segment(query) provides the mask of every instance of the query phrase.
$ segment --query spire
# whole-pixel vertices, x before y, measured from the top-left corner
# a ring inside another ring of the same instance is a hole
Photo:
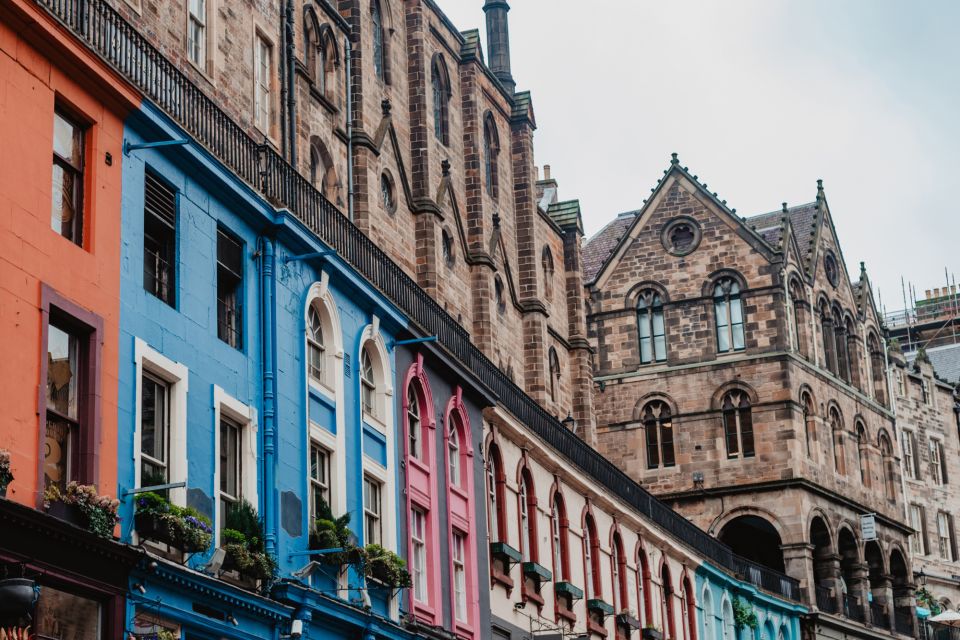
[[[507,14],[510,8],[506,0],[485,0],[483,8],[486,15],[488,65],[490,69],[511,95],[515,92],[516,86],[511,74],[508,21]]]

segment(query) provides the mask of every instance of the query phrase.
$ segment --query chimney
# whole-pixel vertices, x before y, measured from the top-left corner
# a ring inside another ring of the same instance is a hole
[[[493,74],[497,77],[511,95],[515,93],[516,84],[513,79],[511,73],[508,23],[507,14],[510,8],[506,0],[485,0],[483,9],[486,15],[488,65]]]
[[[544,172],[544,180],[548,180],[547,181],[551,180],[551,169],[550,165],[546,164],[545,164],[543,168]]]
[[[929,300],[931,297],[931,290],[925,290],[925,299]]]

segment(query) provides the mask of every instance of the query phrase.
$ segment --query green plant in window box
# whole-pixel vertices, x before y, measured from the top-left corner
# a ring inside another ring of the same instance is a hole
[[[392,588],[406,588],[412,585],[411,575],[406,568],[406,562],[395,553],[377,544],[369,544],[363,549],[365,575],[375,580],[385,587]]]
[[[7,488],[14,478],[11,468],[10,452],[4,449],[0,449],[0,497],[6,497]]]
[[[759,624],[758,618],[754,608],[740,597],[735,597],[732,602],[732,606],[734,617],[734,621],[735,627],[739,630],[748,627],[755,630]]]
[[[235,570],[243,577],[249,577],[262,581],[264,590],[268,589],[277,565],[274,559],[264,551],[263,534],[262,526],[253,507],[248,501],[244,500],[229,510],[226,517],[225,527],[221,532],[220,546],[226,552],[222,569],[226,571]]]
[[[135,527],[141,537],[165,543],[189,553],[201,552],[208,549],[212,540],[212,529],[209,520],[190,507],[180,507],[170,503],[163,495],[149,492],[138,496],[136,500]]]
[[[55,516],[63,518],[87,529],[99,537],[112,538],[114,529],[119,520],[117,512],[119,501],[108,496],[98,495],[96,488],[92,485],[81,485],[73,480],[62,491],[57,484],[48,485],[44,493],[44,507]]]
[[[322,501],[318,507],[316,518],[310,533],[309,546],[310,550],[318,550],[338,548],[343,552],[330,553],[319,556],[315,559],[322,564],[334,565],[354,564],[360,561],[360,550],[354,542],[355,536],[348,526],[350,521],[350,515],[346,514],[338,518],[333,516],[331,509],[327,503]]]

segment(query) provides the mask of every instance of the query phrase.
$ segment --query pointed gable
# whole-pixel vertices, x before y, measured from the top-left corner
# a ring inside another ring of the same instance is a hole
[[[584,281],[587,285],[592,282],[619,244],[621,240],[640,212],[638,209],[620,214],[584,243],[582,250],[583,272]]]

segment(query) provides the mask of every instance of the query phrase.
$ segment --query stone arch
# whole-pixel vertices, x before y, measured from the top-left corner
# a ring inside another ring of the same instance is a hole
[[[748,286],[746,278],[737,270],[730,268],[723,268],[710,273],[703,282],[702,287],[701,294],[705,297],[712,299],[714,295],[714,290],[718,282],[726,278],[730,278],[738,284],[741,296],[747,290]]]
[[[845,598],[844,605],[847,607],[860,605],[859,598],[861,576],[858,571],[863,560],[862,555],[862,546],[856,534],[850,524],[844,521],[838,526],[836,547],[839,557],[840,579],[840,590]]]
[[[321,191],[322,195],[329,201],[339,206],[343,205],[341,195],[341,186],[333,158],[324,142],[318,136],[314,135],[310,137],[309,158],[309,175],[312,185]]]
[[[769,514],[752,507],[737,509],[719,530],[718,538],[740,555],[777,571],[784,572],[785,568],[782,546],[783,545],[782,526],[778,528],[773,523],[778,521]]]
[[[655,400],[659,400],[666,403],[674,419],[678,416],[678,409],[676,403],[669,395],[661,392],[650,392],[641,397],[635,404],[633,411],[633,421],[638,422],[642,419],[642,412],[644,407],[650,402]]]
[[[727,393],[733,390],[740,390],[746,393],[750,401],[751,406],[756,406],[759,402],[759,396],[752,386],[740,380],[733,380],[720,385],[714,392],[711,398],[711,409],[716,410],[720,410],[722,406],[723,398]]]
[[[632,311],[636,309],[640,298],[640,294],[648,289],[656,292],[660,296],[662,304],[666,304],[670,301],[668,289],[659,282],[647,280],[636,283],[630,288],[624,298],[624,309]]]

